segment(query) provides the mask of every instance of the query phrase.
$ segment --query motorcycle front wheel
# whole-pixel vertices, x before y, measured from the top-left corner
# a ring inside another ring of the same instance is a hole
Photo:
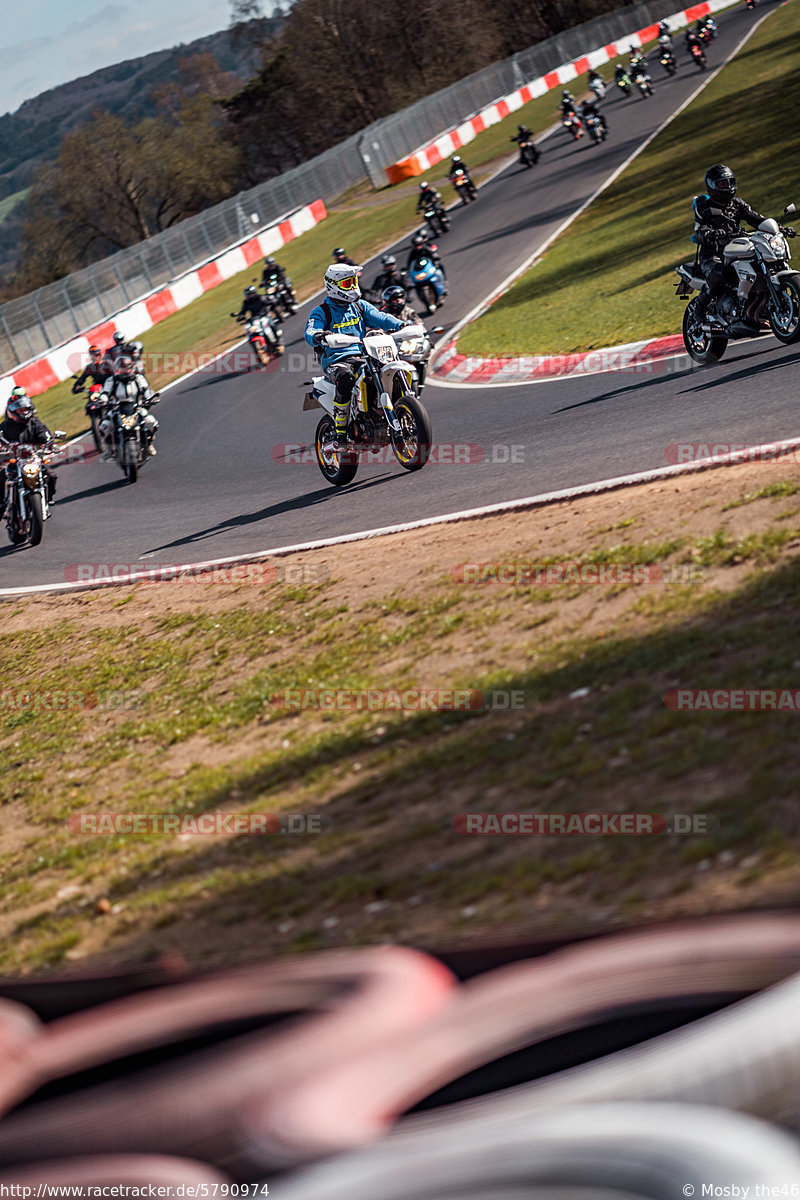
[[[336,452],[333,448],[335,433],[335,423],[330,416],[326,415],[320,421],[317,427],[315,437],[315,450],[318,466],[324,478],[333,485],[339,487],[349,484],[355,476],[358,468],[358,455],[356,451]]]
[[[42,496],[37,493],[32,493],[29,498],[30,509],[29,528],[30,526],[29,540],[31,545],[36,546],[41,543],[43,535],[44,517]]]
[[[7,523],[7,532],[9,540],[12,545],[19,545],[25,542],[27,535],[24,529],[21,529],[18,521],[15,519]]]
[[[419,399],[405,385],[398,399],[394,400],[394,410],[401,427],[400,433],[391,432],[392,448],[398,462],[406,471],[415,471],[420,469],[428,462],[432,447],[432,433],[430,419],[426,409]]]
[[[770,328],[777,339],[784,344],[792,344],[800,340],[800,274],[794,274],[781,278],[779,285],[781,305],[779,312],[770,307],[769,316]]]
[[[125,471],[127,479],[130,484],[136,484],[138,477],[138,470],[139,466],[137,450],[133,439],[129,439],[125,445]]]
[[[696,298],[689,302],[684,312],[683,325],[683,340],[686,351],[694,361],[701,365],[709,366],[719,361],[727,348],[728,340],[726,336],[706,333],[701,329],[696,317]]]

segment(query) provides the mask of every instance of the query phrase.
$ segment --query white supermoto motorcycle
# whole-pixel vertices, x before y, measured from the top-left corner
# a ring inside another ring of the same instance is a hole
[[[693,360],[703,365],[712,365],[722,357],[730,340],[759,337],[769,329],[781,343],[790,344],[800,341],[800,275],[788,266],[790,254],[786,236],[795,236],[794,231],[783,231],[777,220],[768,217],[754,232],[734,237],[722,250],[727,289],[709,308],[704,318],[697,317],[697,296],[689,301],[683,318],[683,339],[686,350]],[[700,291],[706,282],[695,263],[687,263],[675,268],[679,278],[675,293],[682,298],[688,298],[692,291]],[[784,217],[797,211],[795,203],[784,208]]]
[[[398,343],[411,343],[425,336],[424,325],[412,324],[393,333],[369,332],[361,340],[345,334],[330,333],[325,337],[328,348],[351,348],[359,357],[348,423],[348,447],[340,451],[334,450],[335,434],[334,411],[335,385],[323,375],[310,380],[313,389],[305,394],[304,411],[320,407],[325,410],[315,433],[316,460],[326,481],[338,487],[351,483],[356,474],[361,454],[375,454],[390,446],[396,461],[407,471],[418,471],[428,462],[432,445],[432,433],[428,413],[414,392],[415,366],[398,355]]]

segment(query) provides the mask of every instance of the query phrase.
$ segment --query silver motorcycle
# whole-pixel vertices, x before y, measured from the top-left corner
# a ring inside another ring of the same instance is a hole
[[[713,302],[704,316],[699,315],[697,309],[698,297],[689,300],[683,317],[683,340],[687,352],[696,363],[711,366],[722,357],[730,340],[760,337],[769,329],[781,343],[790,344],[800,341],[800,275],[788,266],[790,254],[787,238],[796,236],[794,230],[781,226],[777,220],[768,217],[752,234],[741,233],[726,244],[722,250],[726,282],[725,292]],[[694,290],[700,292],[706,281],[694,262],[674,268],[679,277],[675,295],[687,299]],[[798,211],[793,202],[784,209],[784,218]]]

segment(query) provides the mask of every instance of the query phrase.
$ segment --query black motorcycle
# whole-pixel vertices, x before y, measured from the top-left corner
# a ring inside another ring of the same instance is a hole
[[[441,236],[450,229],[450,220],[448,214],[439,203],[429,205],[424,212],[424,217],[432,236]]]
[[[524,139],[520,141],[516,138],[511,138],[511,142],[518,142],[519,148],[519,163],[525,167],[529,168],[537,164],[542,154],[532,139]]]
[[[469,203],[477,199],[477,191],[475,186],[469,175],[463,168],[459,167],[453,172],[452,182],[462,201],[465,206]]]
[[[676,75],[677,70],[677,63],[671,46],[664,45],[661,50],[659,61],[669,77]]]
[[[14,545],[22,545],[27,541],[33,547],[42,542],[44,523],[50,515],[50,502],[52,498],[46,468],[58,450],[56,442],[52,440],[42,445],[33,445],[11,442],[0,442],[0,465],[4,468],[6,476],[6,496],[5,517],[8,539]],[[64,431],[56,430],[53,438],[66,436]]]

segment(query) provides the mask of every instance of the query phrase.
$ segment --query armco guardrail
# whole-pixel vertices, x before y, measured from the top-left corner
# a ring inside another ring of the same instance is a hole
[[[530,47],[365,128],[314,159],[223,202],[156,235],[41,289],[0,305],[0,373],[8,373],[19,364],[30,362],[195,268],[197,264],[216,256],[318,196],[327,202],[366,176],[376,188],[385,185],[395,165],[475,116],[535,80],[565,69],[552,64],[568,64],[589,53],[588,48],[610,45],[631,36],[630,32],[653,24],[665,15],[660,0],[642,0]],[[675,25],[727,6],[736,0],[711,0],[674,15]]]
[[[88,350],[92,341],[106,347],[118,326],[128,339],[136,337],[218,285],[311,228],[327,216],[325,207],[321,199],[291,214],[284,220],[201,264],[163,288],[155,290],[80,334],[0,378],[0,384],[8,388],[21,385],[34,397],[81,369],[88,360]]]

